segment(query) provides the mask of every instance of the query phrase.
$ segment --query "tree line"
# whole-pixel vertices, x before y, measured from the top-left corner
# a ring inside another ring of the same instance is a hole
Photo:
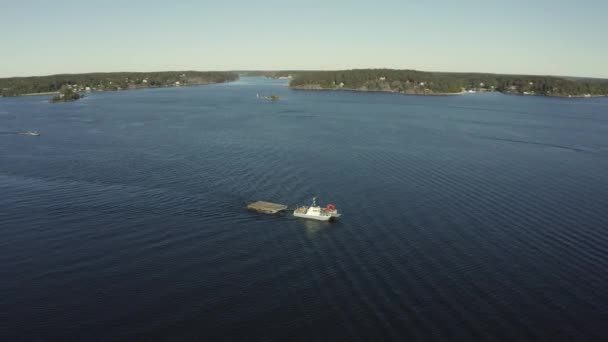
[[[226,82],[238,79],[238,74],[231,72],[169,71],[165,72],[123,72],[101,73],[69,74],[64,74],[45,76],[0,78],[0,96],[16,96],[26,94],[56,92],[66,87],[76,91],[89,91],[112,90],[131,89],[151,87],[193,85]]]
[[[505,93],[556,96],[591,96],[608,95],[608,80],[599,79],[572,78],[549,76],[519,75],[472,73],[427,72],[412,70],[377,69],[357,69],[338,71],[316,71],[296,72],[290,86],[296,88],[321,89],[342,89],[357,90],[386,91],[410,94],[438,94],[457,93],[465,91],[496,91]]]

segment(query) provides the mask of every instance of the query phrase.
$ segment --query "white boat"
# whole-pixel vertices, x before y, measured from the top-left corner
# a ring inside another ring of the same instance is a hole
[[[36,136],[40,136],[40,133],[36,131],[25,131],[27,132],[23,132],[19,134],[25,135]]]
[[[324,208],[317,206],[316,202],[316,198],[313,198],[312,206],[305,206],[299,207],[293,211],[293,215],[296,217],[311,219],[322,221],[327,221],[335,219],[342,215],[338,212],[335,205],[331,204],[327,204]]]

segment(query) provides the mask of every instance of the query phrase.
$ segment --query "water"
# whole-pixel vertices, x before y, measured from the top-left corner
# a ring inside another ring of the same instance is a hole
[[[0,340],[188,340],[413,340],[588,340],[608,337],[608,142],[608,99],[561,99],[490,94],[443,97],[422,97],[372,93],[291,91],[281,81],[247,78],[235,83],[195,87],[95,93],[75,103],[49,104],[46,97],[0,98],[0,240]],[[315,194],[322,203],[334,202],[344,214],[339,222],[325,223],[249,213],[243,208],[248,201],[265,200],[292,205],[307,204]],[[256,99],[256,94],[279,93],[281,101],[274,103]],[[13,134],[24,130],[39,130],[40,138]]]

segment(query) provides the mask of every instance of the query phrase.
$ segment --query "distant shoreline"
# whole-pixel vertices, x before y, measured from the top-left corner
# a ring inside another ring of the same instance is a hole
[[[112,92],[126,91],[137,90],[151,89],[164,88],[177,88],[184,87],[199,86],[216,84],[232,82],[234,81],[224,81],[222,82],[214,82],[204,83],[188,84],[178,85],[180,86],[170,85],[150,86],[133,88],[117,89],[109,89],[99,90],[99,89],[87,91],[79,92],[80,93]],[[50,92],[32,93],[22,94],[11,96],[6,96],[5,98],[17,97],[28,96],[45,96],[59,94],[59,90],[54,92]],[[4,97],[0,95],[0,99]]]
[[[0,93],[3,97],[26,96],[36,96],[53,95],[68,89],[75,93],[86,93],[100,91],[130,90],[137,89],[188,86],[220,83],[238,80],[239,75],[235,73],[215,71],[210,72],[202,71],[160,71],[158,72],[125,72],[103,73],[63,74],[43,76],[0,78]]]
[[[551,76],[466,73],[432,72],[403,69],[354,69],[350,70],[312,71],[293,73],[293,78],[289,85],[294,89],[314,89],[391,92],[402,94],[427,96],[442,95],[470,94],[489,92],[498,92],[506,94],[571,98],[589,98],[608,95],[608,79],[569,79]]]
[[[393,91],[385,90],[373,90],[365,89],[343,88],[324,88],[318,87],[296,86],[289,86],[290,89],[297,90],[327,91],[345,91],[360,92],[383,93],[387,93],[403,95],[422,96],[447,96],[462,95],[467,94],[465,91],[454,93],[409,93]]]
[[[588,96],[582,95],[557,95],[535,94],[524,94],[495,91],[489,91],[469,93],[470,92],[464,91],[453,93],[410,93],[385,90],[371,90],[365,89],[343,88],[326,88],[310,86],[289,86],[290,89],[297,90],[326,91],[344,91],[359,92],[382,93],[396,94],[410,96],[445,96],[468,95],[473,95],[491,93],[497,93],[505,95],[520,96],[528,96],[545,97],[570,99],[584,99],[606,97],[608,95],[592,95]]]
[[[59,91],[54,91],[56,92],[48,92],[36,93],[32,93],[22,94],[14,96],[8,96],[11,97],[28,96],[37,96],[50,95],[59,94]]]

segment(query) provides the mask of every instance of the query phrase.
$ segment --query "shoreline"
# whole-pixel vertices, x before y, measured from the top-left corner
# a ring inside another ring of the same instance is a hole
[[[343,91],[360,92],[383,93],[396,94],[400,95],[423,96],[448,96],[463,95],[468,94],[464,91],[455,93],[407,93],[394,91],[382,90],[374,90],[347,88],[328,88],[314,87],[292,86],[287,86],[293,90],[300,90],[323,91]]]
[[[83,91],[77,93],[85,93],[108,92],[128,91],[135,90],[152,89],[163,88],[175,88],[184,87],[199,86],[217,84],[233,82],[235,81],[220,81],[222,82],[217,82],[199,83],[179,85],[180,86],[170,85],[151,86],[132,88],[119,89],[97,90]],[[29,96],[45,96],[59,94],[59,91],[55,91],[53,92],[29,93],[21,94],[13,96],[7,96],[5,97],[0,95],[0,98],[7,98]]]
[[[523,96],[530,96],[545,97],[569,99],[586,99],[608,97],[608,95],[592,95],[588,96],[582,95],[558,95],[536,94],[524,94],[495,91],[490,91],[470,93],[463,91],[455,93],[408,93],[385,90],[370,90],[347,88],[328,88],[301,86],[292,86],[288,85],[289,88],[293,90],[329,91],[341,91],[364,92],[386,93],[413,96],[444,96],[467,95],[474,95],[488,93],[499,93],[504,95]]]
[[[607,97],[608,95],[592,95],[588,96],[582,95],[558,95],[536,94],[524,94],[516,93],[504,92],[494,91],[496,92],[504,95],[517,96],[522,96],[529,97],[527,96],[546,97],[553,98],[574,99],[587,99],[596,98]]]
[[[54,91],[56,92],[50,92],[34,93],[30,93],[22,94],[14,96],[8,96],[11,97],[30,96],[37,96],[50,95],[59,94],[59,91]]]

